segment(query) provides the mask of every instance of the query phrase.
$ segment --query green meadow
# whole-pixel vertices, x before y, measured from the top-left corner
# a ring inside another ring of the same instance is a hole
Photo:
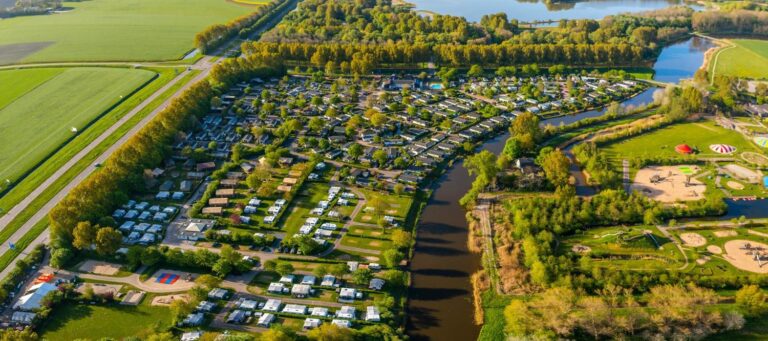
[[[735,47],[726,48],[722,49],[717,58],[717,62],[714,67],[713,74],[718,75],[726,75],[746,78],[763,79],[768,79],[768,41],[764,40],[742,39],[735,39],[730,41]]]
[[[40,334],[44,339],[54,341],[64,340],[87,339],[96,340],[108,337],[119,340],[126,337],[144,333],[150,333],[154,326],[167,327],[171,324],[171,315],[168,308],[150,306],[151,297],[145,297],[143,303],[137,306],[129,306],[116,304],[108,306],[69,303],[60,305],[55,308],[50,316],[43,324],[40,329]]]
[[[113,68],[60,68],[58,69],[30,69],[6,71],[0,71],[0,104],[4,104],[0,109],[0,179],[14,181],[74,136],[72,128],[82,132],[88,125],[121,100],[121,96],[128,96],[136,89],[153,78],[155,73],[144,70]],[[13,79],[15,84],[7,85],[14,91],[4,92],[4,79]]]
[[[0,21],[0,64],[70,61],[151,61],[180,59],[193,48],[194,35],[211,24],[223,23],[252,11],[254,6],[219,0],[92,0],[80,2],[65,2],[64,6],[72,9],[51,15],[17,17]]]

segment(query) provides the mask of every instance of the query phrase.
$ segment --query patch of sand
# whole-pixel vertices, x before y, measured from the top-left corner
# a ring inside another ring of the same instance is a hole
[[[364,221],[369,221],[373,219],[373,217],[369,215],[365,215],[360,219]]]
[[[83,262],[79,269],[80,272],[90,273],[102,275],[112,276],[118,273],[121,266],[116,264],[100,261],[88,260]]]
[[[739,234],[736,231],[732,230],[720,230],[718,231],[714,231],[713,234],[717,237],[721,238],[735,236]]]
[[[397,212],[397,210],[391,209],[390,210],[386,210],[386,212],[384,213],[389,214],[396,214]]]
[[[720,254],[722,253],[722,249],[718,246],[714,245],[710,245],[708,246],[707,247],[707,251],[713,254]]]
[[[742,190],[744,189],[744,185],[738,182],[733,181],[729,181],[726,183],[729,188],[736,190]]]
[[[175,294],[173,295],[157,296],[153,298],[152,303],[151,301],[151,306],[169,306],[173,301],[180,300],[185,302],[189,302],[189,296],[186,294]]]
[[[696,166],[653,166],[639,169],[631,186],[631,190],[636,191],[643,194],[651,199],[669,203],[679,201],[699,200],[703,198],[707,186],[700,181],[695,179],[689,175],[683,174],[679,167],[689,167],[695,175],[700,169]],[[659,181],[651,181],[655,176],[660,177]],[[686,186],[686,180],[690,177],[690,183]]]
[[[760,232],[750,229],[748,229],[747,232],[754,235],[768,238],[768,234]]]
[[[705,256],[696,260],[697,264],[702,265],[709,261],[710,259],[710,257],[709,256]]]
[[[370,262],[377,262],[379,261],[379,257],[371,256],[366,256],[365,259]]]
[[[704,237],[697,233],[683,233],[679,235],[681,239],[686,246],[697,247],[701,246],[706,245],[706,240]]]
[[[381,242],[377,241],[373,241],[368,244],[373,247],[377,247],[381,245]]]
[[[768,249],[768,245],[752,241],[744,240],[733,240],[725,243],[724,247],[726,254],[725,259],[735,267],[747,271],[758,273],[768,273],[768,262],[764,261],[763,262],[761,267],[755,259],[754,261],[755,252],[759,252],[754,248],[762,248],[763,252]],[[752,250],[745,249],[746,245],[750,245]]]
[[[591,252],[591,248],[587,246],[579,244],[577,244],[572,247],[572,251],[576,253],[586,253]]]

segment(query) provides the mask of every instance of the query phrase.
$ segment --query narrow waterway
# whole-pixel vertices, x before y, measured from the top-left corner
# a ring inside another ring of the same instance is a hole
[[[466,245],[468,233],[464,210],[457,202],[469,189],[473,180],[463,167],[461,160],[452,165],[432,186],[433,194],[419,221],[415,253],[411,264],[412,282],[408,307],[408,333],[414,340],[476,340],[480,328],[473,323],[472,289],[468,277],[479,269],[480,257],[469,252]],[[684,78],[690,78],[703,61],[702,42],[692,39],[669,47],[675,49],[675,53],[662,52],[656,64],[660,66],[654,78],[670,82],[676,82]],[[542,124],[561,125],[604,114],[604,108],[546,120]],[[509,134],[505,133],[486,142],[480,148],[499,154]],[[651,102],[654,89],[650,89],[622,103],[626,105],[639,105]],[[728,213],[752,213],[743,207]],[[687,55],[679,51],[688,51]]]

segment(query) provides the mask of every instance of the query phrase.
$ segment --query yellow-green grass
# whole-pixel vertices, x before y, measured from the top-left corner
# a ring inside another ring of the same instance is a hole
[[[12,183],[73,137],[73,127],[80,133],[85,130],[106,111],[152,79],[157,74],[144,70],[113,68],[70,68],[55,75],[0,109],[0,177],[3,181]],[[26,69],[16,77],[35,77],[41,72],[48,72],[44,69]]]
[[[252,11],[254,7],[221,0],[93,0],[78,2],[64,2],[65,7],[71,7],[71,11],[43,16],[23,16],[0,21],[0,64],[65,61],[148,61],[180,59],[193,48],[194,35],[212,24],[223,23]]]
[[[712,67],[711,73],[714,75],[724,75],[744,78],[763,79],[768,78],[768,41],[764,40],[744,39],[735,39],[730,41],[734,47],[724,47],[718,53]]]
[[[30,70],[9,70],[0,72],[0,110],[25,94],[29,92],[64,71],[64,69],[49,68],[51,69],[40,69],[35,72],[30,72]]]
[[[67,303],[56,306],[51,314],[44,322],[39,330],[42,338],[53,341],[63,340],[88,339],[96,340],[108,337],[117,339],[144,334],[149,334],[154,327],[168,328],[171,324],[171,315],[169,309],[164,307],[154,307],[150,306],[151,297],[146,297],[141,305],[135,306],[120,305],[116,304],[108,306]]]
[[[233,0],[234,2],[242,4],[251,5],[255,5],[255,6],[268,4],[272,0]]]
[[[350,236],[349,234],[345,234],[341,240],[341,244],[347,246],[358,248],[367,249],[372,251],[372,253],[378,251],[383,251],[392,248],[392,243],[390,240],[374,238],[370,238],[354,236]]]
[[[725,156],[711,151],[709,147],[712,144],[727,144],[737,147],[736,157],[744,151],[760,152],[754,144],[738,132],[723,128],[710,121],[700,121],[672,125],[635,137],[605,146],[605,150],[612,156],[620,162],[622,158],[645,157],[678,157],[682,156],[674,150],[675,146],[684,143],[699,149],[698,157],[720,157]]]
[[[157,80],[127,100],[100,120],[90,129],[60,150],[57,154],[50,158],[40,167],[4,197],[0,199],[1,207],[11,207],[20,201],[25,193],[32,190],[87,144],[139,103],[145,99],[176,75],[173,69],[158,69],[160,76]],[[120,127],[77,163],[58,180],[49,187],[11,222],[0,231],[0,243],[4,242],[27,221],[47,202],[78,174],[85,168],[90,166],[93,161],[153,110],[197,75],[200,71],[192,71],[158,97],[136,115]],[[5,267],[47,227],[47,218],[35,223],[34,228],[29,231],[17,243],[16,251],[8,251],[0,257],[0,267]]]
[[[391,216],[396,218],[402,224],[408,213],[413,202],[413,197],[406,195],[399,195],[383,192],[365,189],[359,189],[364,195],[367,202],[362,210],[354,217],[354,221],[358,222],[376,224],[379,218],[375,212],[366,212],[365,208],[370,206],[370,202],[377,198],[384,202],[382,216]]]

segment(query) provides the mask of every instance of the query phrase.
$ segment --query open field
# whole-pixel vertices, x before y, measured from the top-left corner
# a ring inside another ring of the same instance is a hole
[[[716,65],[713,65],[714,70],[711,70],[711,74],[732,76],[746,78],[768,78],[768,41],[763,40],[743,39],[730,40],[734,47],[724,48],[718,53]]]
[[[252,11],[253,7],[226,1],[192,0],[94,0],[81,2],[65,2],[64,6],[71,7],[71,11],[51,15],[19,17],[0,21],[0,64],[64,61],[135,61],[180,59],[184,54],[192,49],[194,35],[210,24],[223,23]]]
[[[152,79],[156,75],[150,71],[113,68],[74,68],[67,69],[43,82],[33,89],[20,96],[0,110],[0,175],[0,179],[8,179],[12,182],[46,157],[73,136],[72,128],[82,131],[94,120],[121,100],[121,96],[127,96],[140,86]],[[47,76],[52,73],[44,69],[29,69],[15,75],[21,77],[26,76],[40,79],[40,72]]]
[[[39,329],[39,334],[44,338],[52,341],[82,339],[100,339],[106,337],[118,339],[143,333],[149,331],[155,326],[170,326],[171,315],[167,308],[150,306],[151,299],[145,299],[142,304],[135,306],[120,305],[118,304],[107,306],[76,304],[64,304],[57,306]]]
[[[685,143],[695,149],[698,148],[699,152],[696,156],[701,157],[722,157],[727,155],[717,154],[710,150],[709,145],[714,144],[727,144],[736,147],[737,151],[732,155],[736,157],[744,151],[756,152],[758,148],[737,132],[725,129],[710,121],[693,122],[676,124],[605,146],[605,150],[616,159],[638,157],[678,157],[682,156],[675,151],[675,146]],[[621,165],[620,160],[616,163]]]
[[[26,70],[9,70],[0,72],[0,110],[22,96],[64,71],[66,69],[58,68],[50,68],[48,69]]]

